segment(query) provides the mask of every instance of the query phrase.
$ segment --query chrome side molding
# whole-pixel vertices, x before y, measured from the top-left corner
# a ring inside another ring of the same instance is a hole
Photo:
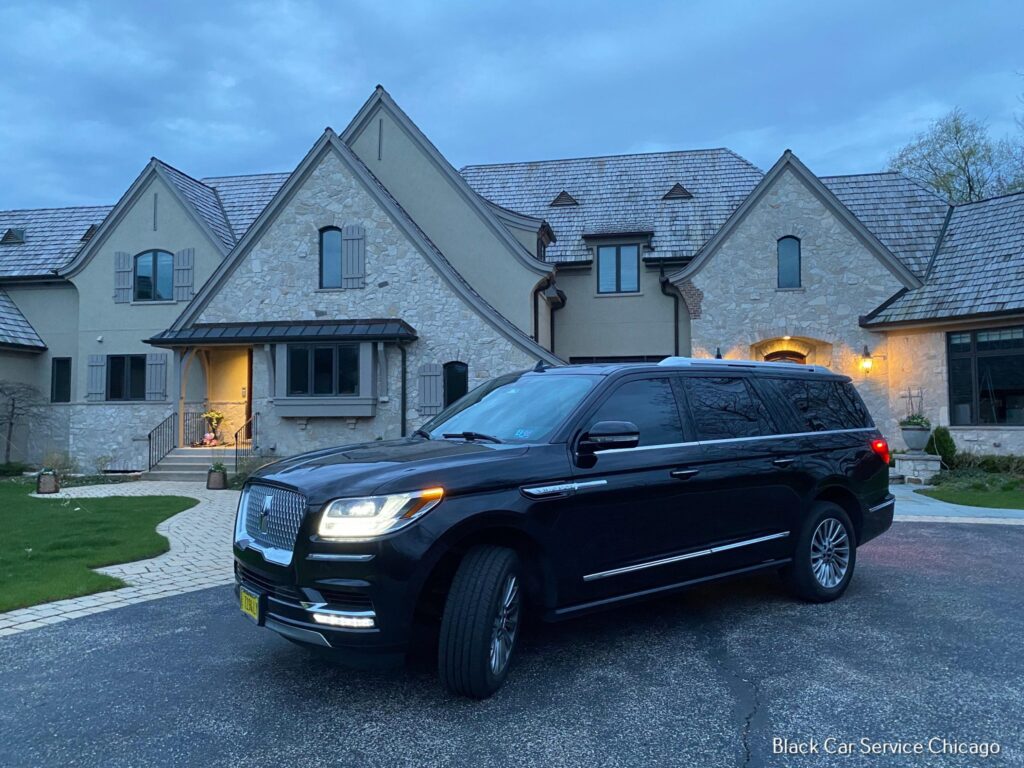
[[[607,480],[592,480],[594,481],[570,482],[540,486],[525,487],[520,489],[523,494],[531,498],[539,499],[560,497],[572,494],[580,490],[607,485]]]
[[[785,531],[751,539],[713,547],[676,556],[649,561],[583,576],[583,581],[587,582],[636,571],[697,558],[787,537],[790,535],[790,531]]]
[[[373,560],[375,556],[374,554],[345,554],[323,553],[312,553],[307,555],[307,560],[316,561],[349,562],[367,562]]]

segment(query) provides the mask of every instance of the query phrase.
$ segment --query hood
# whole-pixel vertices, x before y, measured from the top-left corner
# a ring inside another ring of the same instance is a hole
[[[461,485],[471,484],[479,488],[479,474],[474,471],[472,480],[464,470],[467,466],[485,467],[523,455],[529,449],[521,444],[500,444],[455,440],[431,440],[417,437],[349,445],[302,454],[263,467],[251,476],[251,481],[276,483],[291,487],[303,493],[312,504],[332,498],[408,491],[440,485],[450,493],[457,493]]]

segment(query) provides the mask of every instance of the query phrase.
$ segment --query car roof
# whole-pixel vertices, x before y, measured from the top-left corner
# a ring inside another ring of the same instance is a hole
[[[678,357],[668,357],[658,363],[590,363],[548,367],[543,368],[545,373],[558,374],[593,374],[606,376],[621,372],[639,372],[662,373],[669,371],[682,371],[728,373],[751,373],[758,375],[823,378],[847,380],[848,378],[823,366],[794,363]]]

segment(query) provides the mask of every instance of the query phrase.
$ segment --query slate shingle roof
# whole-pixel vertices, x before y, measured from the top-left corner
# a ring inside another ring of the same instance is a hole
[[[184,198],[189,202],[222,242],[227,250],[234,246],[235,237],[215,190],[204,183],[191,177],[161,161],[157,160],[170,181]]]
[[[36,277],[41,276],[52,277],[51,271],[70,260],[83,245],[81,239],[91,225],[101,223],[111,209],[110,205],[83,207],[0,211],[0,236],[10,228],[25,228],[25,242],[17,245],[0,245],[0,278]]]
[[[944,237],[925,285],[902,296],[868,320],[867,325],[962,317],[973,315],[1024,310],[1024,192],[978,202],[959,205],[954,208]]]
[[[888,172],[845,176],[819,177],[823,184],[900,260],[919,278],[924,277],[950,205],[935,193],[899,173]]]
[[[558,240],[547,248],[546,260],[558,262],[587,260],[591,257],[582,236],[631,232],[655,232],[649,258],[690,258],[710,239],[764,175],[761,170],[726,148],[516,163],[465,166],[460,172],[472,188],[486,199],[517,212],[547,220]],[[663,196],[678,183],[694,194],[692,199],[663,200]],[[549,204],[563,191],[571,195],[580,205],[553,207]]]
[[[240,239],[289,177],[289,173],[266,174],[202,178],[202,182],[216,191],[223,209],[237,239]]]
[[[46,346],[32,326],[23,315],[4,290],[0,289],[0,346],[9,345],[45,350]]]

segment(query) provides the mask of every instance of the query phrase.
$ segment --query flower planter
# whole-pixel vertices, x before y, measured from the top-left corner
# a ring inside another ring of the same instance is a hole
[[[227,475],[226,471],[214,470],[209,470],[207,475],[206,488],[213,490],[222,490],[227,488]]]
[[[39,494],[49,494],[58,493],[60,489],[57,476],[53,474],[41,474],[37,476],[37,487],[36,492]]]
[[[904,441],[910,451],[916,453],[922,453],[927,445],[931,430],[929,427],[917,426],[902,426],[901,433]]]

